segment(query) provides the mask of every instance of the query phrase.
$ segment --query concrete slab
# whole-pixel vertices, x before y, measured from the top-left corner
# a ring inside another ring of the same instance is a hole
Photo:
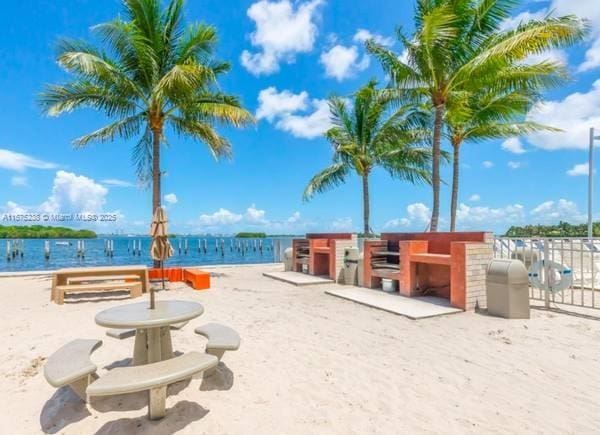
[[[267,272],[263,273],[264,276],[298,286],[318,285],[323,284],[332,284],[334,281],[328,278],[320,277],[297,272],[287,271],[289,272]]]
[[[451,307],[447,299],[432,296],[416,297],[407,297],[396,294],[392,294],[377,290],[358,287],[346,286],[339,286],[339,287],[327,289],[324,293],[334,296],[342,298],[371,307],[407,317],[414,320],[462,312],[463,310],[457,308]]]

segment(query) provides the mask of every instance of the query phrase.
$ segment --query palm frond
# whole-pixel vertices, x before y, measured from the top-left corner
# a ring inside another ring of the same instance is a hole
[[[315,194],[324,192],[344,182],[349,170],[346,164],[339,162],[331,165],[314,176],[309,182],[303,193],[303,200],[310,200]]]
[[[106,142],[114,140],[117,137],[127,140],[131,139],[139,134],[147,116],[145,113],[141,113],[121,119],[95,131],[87,135],[78,138],[74,140],[75,147],[83,147],[92,142]]]

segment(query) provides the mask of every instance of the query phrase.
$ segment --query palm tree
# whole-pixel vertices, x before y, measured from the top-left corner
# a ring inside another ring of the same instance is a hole
[[[306,200],[345,181],[353,170],[362,180],[364,231],[366,235],[371,235],[370,218],[369,177],[373,169],[378,166],[384,169],[393,177],[413,183],[430,182],[430,148],[417,146],[423,140],[422,115],[416,110],[408,108],[396,109],[395,99],[390,93],[378,90],[376,81],[371,81],[354,95],[352,106],[343,98],[331,97],[329,103],[333,127],[326,133],[326,137],[333,146],[333,164],[320,172],[311,179],[303,193]]]
[[[166,143],[166,132],[168,128],[180,135],[206,144],[216,159],[231,156],[230,142],[215,130],[216,124],[238,127],[254,122],[252,115],[242,107],[238,99],[221,91],[217,85],[217,78],[230,69],[228,63],[214,59],[213,53],[217,40],[216,29],[204,24],[184,25],[183,8],[185,0],[171,0],[165,10],[161,10],[160,0],[123,0],[126,20],[120,18],[95,26],[93,30],[100,38],[104,48],[97,48],[83,41],[61,40],[58,45],[58,64],[75,77],[66,84],[48,86],[39,99],[44,111],[52,117],[84,107],[89,107],[105,113],[113,122],[74,141],[75,146],[84,147],[93,142],[106,142],[120,138],[125,140],[139,138],[133,149],[133,157],[139,179],[146,182],[152,180],[152,213],[161,205],[161,169],[160,165],[161,145]]]
[[[406,63],[402,56],[371,40],[367,42],[367,49],[378,59],[402,98],[412,104],[428,102],[433,113],[432,154],[432,183],[433,199],[430,231],[437,231],[439,218],[441,140],[443,134],[444,120],[448,101],[465,92],[475,92],[480,89],[495,86],[498,72],[534,54],[539,54],[550,48],[568,46],[580,40],[585,35],[586,27],[583,21],[573,16],[536,20],[520,25],[515,29],[499,33],[500,25],[510,14],[515,5],[514,0],[417,0],[415,18],[416,30],[410,39],[398,30],[398,37],[406,51]],[[499,84],[504,90],[514,79],[519,88],[525,80],[535,81],[537,77],[529,75],[533,72],[525,67],[521,74],[512,75]]]
[[[445,120],[447,127],[447,134],[453,150],[453,171],[451,201],[451,212],[450,231],[456,231],[456,223],[460,170],[460,147],[466,141],[477,142],[485,140],[514,137],[542,130],[559,131],[556,129],[526,120],[524,116],[538,99],[537,93],[527,90],[502,92],[492,89],[483,89],[479,92],[469,95],[465,99],[455,100],[448,102]]]

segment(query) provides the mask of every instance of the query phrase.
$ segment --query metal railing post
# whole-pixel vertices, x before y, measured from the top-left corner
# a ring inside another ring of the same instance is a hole
[[[548,239],[544,239],[543,247],[544,245],[544,279],[545,283],[544,290],[544,302],[546,308],[550,308],[550,268],[549,247],[549,243]]]

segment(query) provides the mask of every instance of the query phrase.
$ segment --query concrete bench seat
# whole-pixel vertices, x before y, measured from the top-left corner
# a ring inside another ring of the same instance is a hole
[[[233,351],[238,350],[241,342],[239,334],[231,328],[217,323],[210,323],[196,328],[194,332],[208,339],[205,350],[207,354],[216,356],[219,362],[226,351]],[[204,375],[210,376],[217,367],[206,371]]]
[[[139,281],[135,282],[122,282],[118,283],[112,282],[108,282],[92,284],[83,284],[61,285],[56,286],[56,293],[55,302],[60,305],[64,303],[64,298],[66,293],[83,293],[103,291],[120,291],[125,290],[129,291],[132,298],[138,297],[142,295],[142,283]]]
[[[419,254],[410,254],[410,261],[417,263],[433,264],[444,265],[451,265],[451,255],[447,254],[417,253]]]
[[[129,338],[135,336],[136,330],[134,329],[110,329],[106,331],[106,335],[112,338],[118,339],[120,340]],[[170,330],[179,330],[183,328],[189,322],[185,321],[187,322],[183,322],[176,324],[170,325]]]
[[[101,340],[85,339],[77,339],[63,346],[49,357],[44,367],[44,375],[49,384],[57,388],[68,385],[82,400],[86,401],[86,388],[97,378],[96,373],[97,367],[90,359],[90,355],[103,344]]]
[[[214,356],[195,352],[191,352],[163,361],[139,366],[121,367],[113,369],[93,383],[88,386],[86,392],[88,397],[106,396],[132,393],[149,390],[149,415],[151,419],[156,420],[165,416],[166,398],[166,390],[168,385],[190,378],[199,373],[215,367],[218,363],[218,359]]]

